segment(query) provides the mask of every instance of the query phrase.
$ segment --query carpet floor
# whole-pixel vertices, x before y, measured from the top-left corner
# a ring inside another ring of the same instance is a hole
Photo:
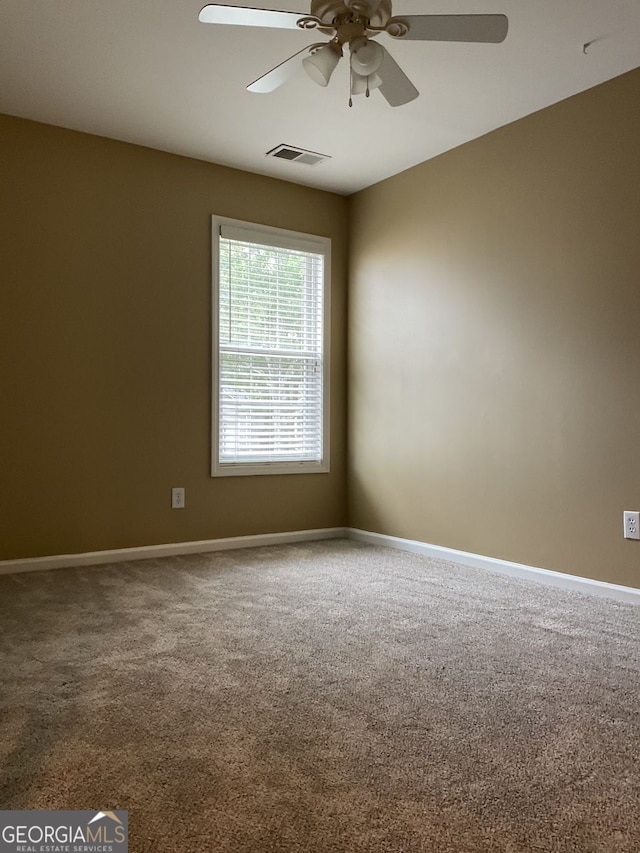
[[[640,608],[354,542],[337,540],[0,577],[0,809],[128,809],[131,853],[210,851],[217,853],[547,853],[639,853],[640,841]]]

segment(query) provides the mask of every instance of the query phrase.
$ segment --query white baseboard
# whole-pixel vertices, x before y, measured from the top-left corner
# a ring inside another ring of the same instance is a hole
[[[412,540],[350,528],[346,528],[346,535],[351,539],[372,544],[410,552],[424,556],[442,559],[472,568],[479,568],[502,574],[589,594],[602,596],[633,604],[640,606],[640,589],[618,585],[507,561]]]
[[[338,538],[346,537],[346,527],[331,528],[253,535],[167,544],[144,546],[84,553],[0,561],[0,575],[70,567],[98,565],[178,555],[213,552],[217,551]]]
[[[613,584],[475,554],[413,540],[365,531],[355,528],[335,527],[327,528],[233,537],[90,552],[0,561],[0,575],[81,566],[88,566],[172,556],[329,539],[345,538],[450,561],[468,567],[485,569],[490,571],[589,594],[595,594],[640,606],[640,589]]]

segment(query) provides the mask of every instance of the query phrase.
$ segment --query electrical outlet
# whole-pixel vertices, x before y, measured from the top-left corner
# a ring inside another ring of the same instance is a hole
[[[624,538],[638,540],[640,539],[640,512],[628,511],[624,511],[623,517],[624,529]]]
[[[171,505],[172,509],[181,509],[185,507],[185,487],[178,487],[176,488],[172,488],[172,498]]]

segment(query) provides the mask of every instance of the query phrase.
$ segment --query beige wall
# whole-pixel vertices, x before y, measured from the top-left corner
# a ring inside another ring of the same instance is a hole
[[[343,197],[147,149],[0,116],[1,221],[0,296],[0,559],[7,559],[345,524],[345,331],[347,202]],[[210,479],[210,217],[213,213],[329,236],[333,241],[331,445],[331,474]],[[170,510],[170,487],[186,486],[186,510]]]
[[[353,196],[350,266],[350,524],[362,528],[633,586],[640,586],[640,543],[622,539],[622,512],[640,507],[640,71],[634,72],[509,126]]]
[[[0,234],[0,559],[4,559],[345,524],[345,353],[347,201],[338,196],[117,142],[0,116]],[[640,243],[639,70],[482,138],[358,194],[351,199],[350,320],[350,522],[353,526],[640,587],[640,544],[621,539],[622,509],[640,509],[640,393]],[[333,237],[332,474],[218,479],[209,478],[210,216],[215,213]],[[170,487],[187,487],[187,510],[169,509]]]

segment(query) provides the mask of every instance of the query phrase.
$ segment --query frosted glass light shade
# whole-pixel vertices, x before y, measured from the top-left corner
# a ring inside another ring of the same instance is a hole
[[[305,71],[312,80],[321,86],[326,87],[328,84],[331,76],[337,65],[341,55],[328,44],[327,44],[303,60],[302,64]]]
[[[375,42],[365,38],[359,38],[352,43],[351,48],[351,66],[354,72],[362,76],[367,76],[372,75],[379,69],[384,57],[384,50],[380,45]]]
[[[351,82],[351,94],[354,95],[364,94],[368,88],[370,92],[372,91],[380,86],[382,82],[381,78],[375,73],[368,76],[362,76],[353,72]]]

